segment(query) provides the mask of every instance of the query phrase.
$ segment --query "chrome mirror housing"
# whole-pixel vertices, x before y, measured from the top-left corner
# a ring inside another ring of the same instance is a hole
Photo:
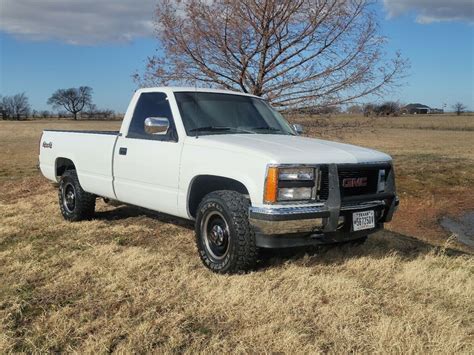
[[[170,122],[168,118],[162,117],[149,117],[145,119],[144,124],[144,129],[147,134],[158,135],[165,135],[168,133],[169,125],[170,127]]]
[[[298,124],[293,124],[292,127],[296,134],[299,135],[303,134],[304,133],[304,129],[302,125]]]

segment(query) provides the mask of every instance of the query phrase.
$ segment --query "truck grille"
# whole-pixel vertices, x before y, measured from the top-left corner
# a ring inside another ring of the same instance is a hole
[[[385,170],[385,178],[387,177],[390,169],[389,165],[375,165],[362,166],[358,163],[353,165],[342,165],[338,166],[338,173],[340,192],[342,201],[346,197],[367,195],[377,193],[378,188],[379,172],[381,169]],[[329,169],[327,165],[322,165],[319,167],[321,176],[317,193],[317,201],[327,201],[329,194]],[[349,178],[349,181],[354,182],[353,186],[344,186],[344,180]],[[365,181],[365,183],[360,184],[361,181]]]
[[[366,167],[358,165],[360,166],[339,166],[338,168],[340,192],[341,192],[341,199],[352,196],[357,196],[377,193],[379,175],[379,171],[383,169],[385,170],[385,178],[388,174],[389,170],[389,166],[368,166]]]
[[[325,201],[328,199],[329,193],[329,186],[328,167],[324,165],[320,167],[320,172],[321,176],[320,183],[318,191],[318,198],[316,198],[320,201]]]

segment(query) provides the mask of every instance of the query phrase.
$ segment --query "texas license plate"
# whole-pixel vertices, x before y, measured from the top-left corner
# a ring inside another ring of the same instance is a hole
[[[375,211],[371,210],[369,211],[357,212],[353,213],[353,230],[356,231],[371,229],[375,227],[375,217],[374,212]]]

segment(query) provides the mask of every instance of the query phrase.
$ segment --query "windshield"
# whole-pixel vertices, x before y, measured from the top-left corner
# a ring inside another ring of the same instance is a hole
[[[283,116],[274,109],[267,103],[261,99],[248,96],[205,92],[176,92],[175,95],[185,129],[189,136],[216,134],[272,134],[293,135],[294,133],[290,126]]]

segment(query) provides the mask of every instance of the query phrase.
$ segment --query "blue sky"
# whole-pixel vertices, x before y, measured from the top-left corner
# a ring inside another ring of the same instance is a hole
[[[83,0],[46,1],[38,9],[38,2],[31,0],[2,0],[0,12],[0,94],[7,95],[25,91],[29,97],[32,107],[39,110],[50,109],[45,102],[55,89],[87,85],[94,88],[94,102],[101,108],[110,108],[123,113],[136,86],[132,79],[132,75],[143,70],[148,56],[153,55],[156,49],[152,28],[154,0],[143,1],[139,10],[134,0],[105,0],[101,1]],[[388,99],[404,102],[420,102],[435,107],[450,106],[459,100],[474,111],[474,2],[467,0],[385,0],[377,3],[382,34],[388,37],[387,52],[392,53],[398,49],[411,63],[409,75],[405,80],[406,85]],[[85,12],[81,6],[88,7]]]

